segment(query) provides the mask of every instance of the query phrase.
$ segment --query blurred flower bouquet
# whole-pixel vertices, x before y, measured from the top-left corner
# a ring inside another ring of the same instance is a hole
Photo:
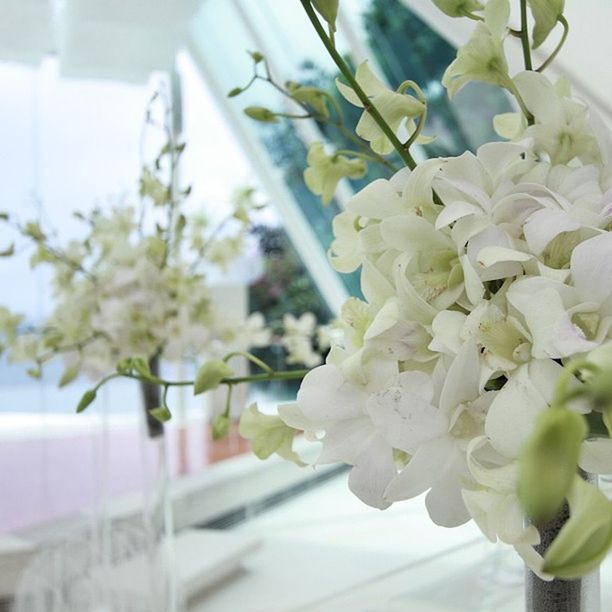
[[[20,317],[0,306],[0,337],[11,361],[29,361],[33,364],[27,373],[39,379],[46,363],[60,355],[66,365],[59,386],[69,384],[82,372],[99,383],[82,398],[78,411],[83,410],[95,399],[98,388],[107,381],[118,376],[131,376],[141,381],[150,432],[160,432],[160,423],[171,417],[166,400],[167,386],[160,385],[160,360],[200,362],[203,358],[215,358],[219,368],[228,378],[234,373],[227,361],[242,356],[260,365],[248,349],[276,344],[286,349],[288,363],[318,365],[322,358],[314,348],[317,322],[309,312],[296,319],[288,314],[283,321],[271,321],[268,327],[262,312],[244,316],[215,302],[206,273],[216,267],[223,270],[244,252],[253,213],[262,208],[253,189],[246,188],[236,191],[229,214],[215,224],[201,211],[190,215],[186,210],[191,189],[178,186],[177,173],[186,144],[177,142],[170,128],[169,112],[164,105],[161,121],[156,121],[158,94],[148,109],[147,124],[163,130],[166,143],[151,164],[145,165],[139,180],[139,205],[120,204],[108,210],[96,208],[87,214],[75,213],[85,229],[82,237],[62,245],[56,233],[35,221],[22,222],[4,213],[1,218],[35,249],[30,261],[32,266],[49,265],[53,271],[54,304],[50,315],[39,328],[28,328]],[[229,397],[226,412],[218,416],[213,431],[216,438],[225,434],[229,425]],[[10,257],[14,252],[13,244],[2,253]]]

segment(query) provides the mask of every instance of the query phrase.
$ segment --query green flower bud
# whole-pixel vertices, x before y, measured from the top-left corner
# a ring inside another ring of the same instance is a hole
[[[213,440],[218,440],[224,438],[228,434],[231,422],[229,416],[225,414],[218,414],[214,419],[212,425],[212,432]]]
[[[564,7],[564,0],[528,0],[535,23],[532,36],[534,49],[538,48],[546,39],[556,24],[559,18],[563,15]]]
[[[149,414],[157,420],[162,423],[169,421],[172,417],[171,413],[167,406],[162,406],[149,410]]]
[[[555,408],[544,410],[536,421],[535,430],[524,446],[519,461],[519,481],[518,494],[528,516],[536,523],[546,522],[554,517],[561,507],[575,478],[581,445],[588,431],[584,418],[580,415],[569,410]]]
[[[79,413],[83,412],[96,398],[96,394],[95,390],[87,390],[83,395],[77,406],[76,412]]]
[[[77,362],[77,364],[73,366],[66,369],[63,373],[60,379],[59,384],[59,388],[63,387],[67,385],[71,382],[77,377],[79,373],[81,368],[81,364]]]
[[[234,373],[230,366],[221,359],[212,359],[201,365],[195,377],[194,390],[194,396],[216,388],[220,385],[221,381],[225,378],[231,377]]]
[[[245,114],[251,118],[257,121],[265,123],[273,123],[278,122],[278,118],[275,113],[268,109],[264,107],[255,106],[251,106],[244,109]]]
[[[254,52],[249,52],[249,54],[254,61],[255,63],[259,63],[265,59],[264,55],[257,51],[252,51]]]
[[[335,23],[337,18],[339,5],[339,0],[312,0],[312,3],[315,9],[328,24],[332,31],[336,31]]]
[[[543,571],[562,579],[575,579],[592,571],[602,562],[612,545],[612,504],[598,488],[585,482],[576,476],[568,497],[570,517],[544,556]]]

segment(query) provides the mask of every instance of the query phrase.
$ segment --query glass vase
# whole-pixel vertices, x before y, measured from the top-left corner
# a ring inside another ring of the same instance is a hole
[[[103,392],[100,402],[91,409],[101,411],[97,419],[91,411],[87,416],[92,420],[92,435],[82,441],[88,452],[73,457],[75,466],[82,461],[81,476],[91,473],[91,480],[75,480],[75,486],[84,486],[93,493],[77,511],[59,522],[45,526],[39,538],[37,532],[36,553],[22,573],[11,612],[180,612],[173,547],[173,528],[169,490],[169,473],[164,426],[150,417],[149,410],[160,405],[159,388],[149,385],[140,388],[141,403],[137,407],[137,426],[129,410],[130,402],[124,388],[118,387],[117,412],[109,415],[107,389]],[[159,371],[159,364],[154,360],[150,368],[156,375]],[[76,469],[70,471],[76,478],[80,472]]]

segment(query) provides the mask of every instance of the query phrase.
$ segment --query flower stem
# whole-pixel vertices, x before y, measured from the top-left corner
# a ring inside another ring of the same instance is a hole
[[[412,170],[417,166],[416,162],[408,150],[405,149],[391,128],[384,120],[375,106],[370,99],[357,82],[348,66],[336,49],[317,17],[311,5],[310,0],[300,0],[305,11],[316,32],[330,56],[336,65],[364,106],[364,110],[369,113],[391,143],[407,166]]]
[[[528,70],[533,70],[528,30],[527,11],[527,0],[521,0],[520,2],[521,16],[521,40],[525,69]]]
[[[562,15],[558,17],[558,22],[562,24],[563,28],[563,33],[561,38],[558,44],[554,50],[551,54],[536,70],[538,72],[543,72],[554,60],[558,54],[561,50],[565,43],[569,33],[569,24],[565,17]]]

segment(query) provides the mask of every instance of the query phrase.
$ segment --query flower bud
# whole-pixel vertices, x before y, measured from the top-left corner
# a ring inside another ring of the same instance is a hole
[[[221,359],[212,359],[201,365],[195,377],[194,390],[195,395],[217,388],[223,379],[232,376],[234,373],[230,366]]]
[[[560,510],[575,477],[582,442],[588,432],[583,416],[569,410],[555,408],[545,410],[537,419],[534,432],[524,445],[519,461],[519,481],[518,494],[528,516],[536,523],[547,522]]]
[[[251,106],[244,109],[245,114],[251,118],[257,121],[265,123],[274,123],[278,121],[276,114],[270,110],[264,107],[255,106]]]

